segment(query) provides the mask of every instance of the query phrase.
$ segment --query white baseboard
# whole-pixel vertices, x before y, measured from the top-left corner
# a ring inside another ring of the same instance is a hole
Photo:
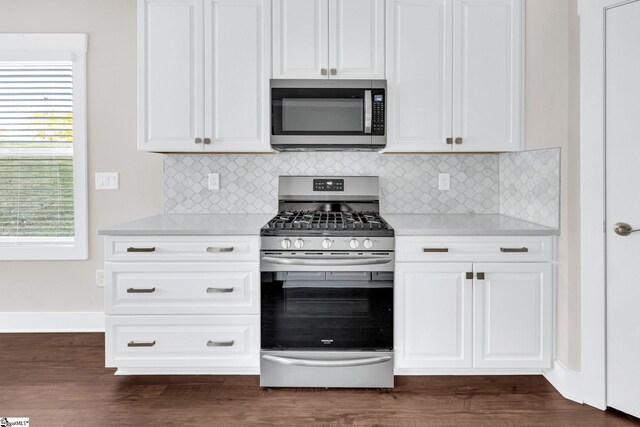
[[[0,333],[50,332],[104,332],[105,328],[105,317],[104,312],[0,312]]]
[[[582,392],[582,373],[577,371],[570,370],[557,360],[555,360],[552,368],[544,372],[545,377],[560,393],[564,397],[570,400],[583,404],[584,402]]]

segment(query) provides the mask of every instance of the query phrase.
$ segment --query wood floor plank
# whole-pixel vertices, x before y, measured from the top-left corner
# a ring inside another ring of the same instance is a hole
[[[104,334],[0,334],[0,380],[4,386],[0,397],[0,416],[28,416],[32,425],[61,426],[154,426],[158,425],[229,426],[304,426],[308,425],[345,426],[582,426],[630,426],[639,424],[618,413],[604,412],[564,399],[542,376],[397,376],[394,390],[332,389],[260,389],[258,376],[113,376],[115,369],[104,368]]]

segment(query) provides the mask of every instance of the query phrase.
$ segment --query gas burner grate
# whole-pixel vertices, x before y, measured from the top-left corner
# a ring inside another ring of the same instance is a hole
[[[314,211],[283,211],[276,215],[267,225],[268,228],[278,230],[384,230],[390,228],[377,212],[336,212]]]

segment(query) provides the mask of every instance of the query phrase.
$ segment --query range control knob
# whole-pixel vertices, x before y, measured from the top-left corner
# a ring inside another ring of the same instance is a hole
[[[288,239],[283,239],[281,243],[281,247],[284,249],[286,249],[290,248],[291,244],[291,241]]]
[[[373,245],[373,242],[369,239],[365,239],[363,242],[363,244],[364,248],[369,249],[371,249]]]
[[[332,243],[333,242],[329,239],[325,239],[322,241],[322,245],[324,249],[329,249],[331,247]]]
[[[359,241],[354,238],[349,241],[349,246],[353,249],[357,249],[359,246]]]
[[[302,249],[304,246],[305,241],[301,239],[297,239],[294,244],[296,249]]]

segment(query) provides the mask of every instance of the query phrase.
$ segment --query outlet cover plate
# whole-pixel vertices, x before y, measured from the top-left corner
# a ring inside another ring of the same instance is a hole
[[[218,191],[220,188],[220,182],[219,173],[208,173],[208,189],[214,191]]]
[[[103,270],[96,270],[96,286],[99,287],[104,287],[105,281],[105,271]]]
[[[115,172],[108,172],[106,173],[95,173],[95,190],[119,190],[119,173]]]
[[[446,173],[440,173],[438,178],[438,182],[439,190],[444,191],[449,191],[450,189],[450,174]]]

